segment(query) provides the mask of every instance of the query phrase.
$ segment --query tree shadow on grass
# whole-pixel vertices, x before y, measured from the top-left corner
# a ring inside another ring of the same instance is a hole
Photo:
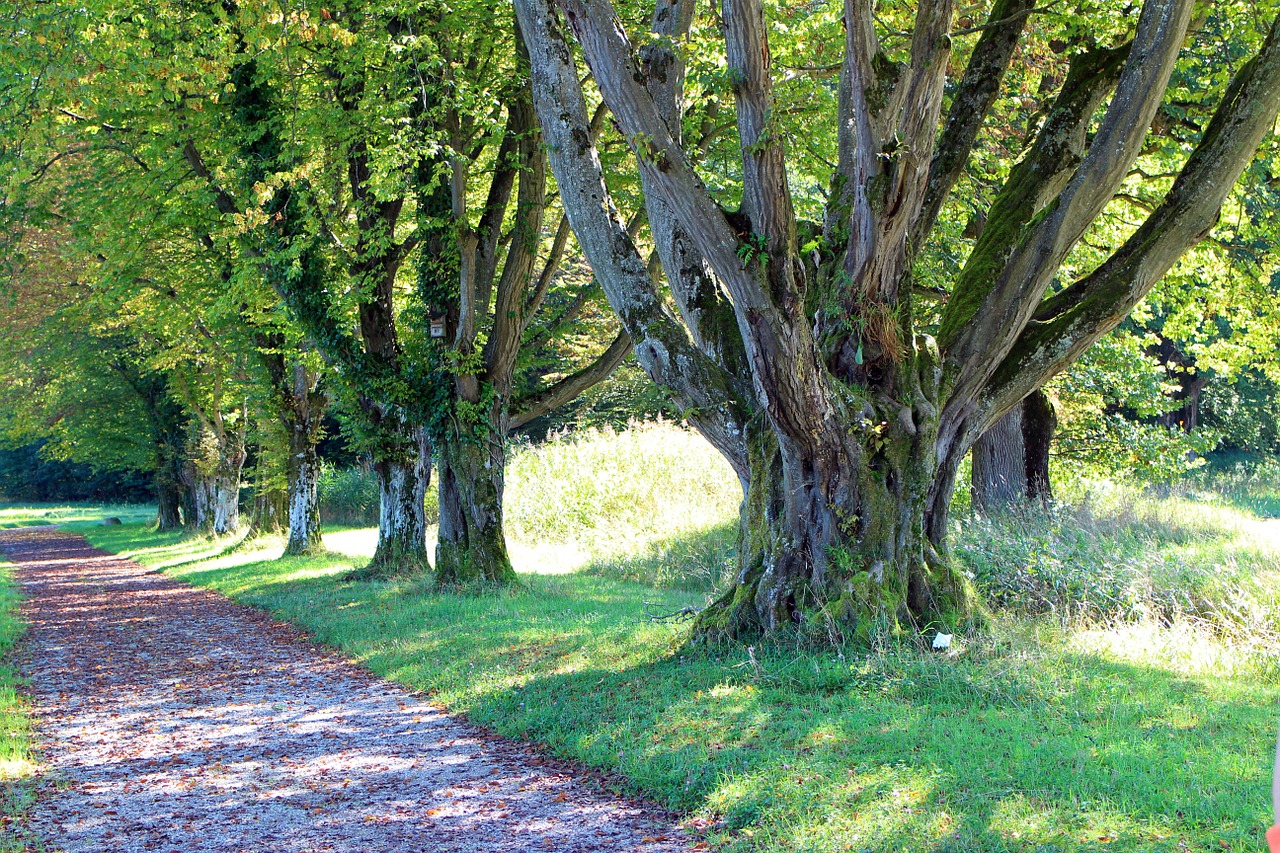
[[[479,723],[613,772],[670,807],[718,812],[728,823],[731,848],[998,851],[1003,850],[1170,850],[1184,836],[1190,849],[1251,844],[1261,823],[1275,688],[1209,681],[1096,656],[1031,650],[975,660],[935,658],[912,652],[841,660],[790,649],[760,649],[752,662],[740,648],[680,652],[680,629],[647,622],[636,586],[588,577],[531,578],[527,590],[502,596],[407,595],[395,584],[351,584],[328,577],[280,581],[279,566],[262,564],[215,570],[247,600],[293,620],[383,675],[435,694]],[[651,596],[678,605],[678,595],[654,591]],[[197,572],[187,578],[208,583],[212,575]]]

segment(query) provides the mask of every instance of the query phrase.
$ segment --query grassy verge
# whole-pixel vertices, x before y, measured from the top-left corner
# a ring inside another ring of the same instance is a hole
[[[19,692],[17,675],[6,659],[24,628],[18,617],[19,596],[12,578],[11,566],[0,562],[0,853],[8,853],[27,850],[22,827],[25,814],[33,799],[33,783],[35,767],[31,744],[31,725],[26,704]]]
[[[711,820],[710,841],[728,851],[900,851],[1255,851],[1264,825],[1280,672],[1274,652],[1263,654],[1189,621],[1071,630],[1045,618],[1001,617],[992,633],[945,657],[903,648],[840,655],[786,647],[681,651],[682,628],[645,617],[701,602],[699,593],[632,584],[601,572],[525,577],[523,590],[497,595],[441,595],[421,582],[349,583],[338,578],[358,557],[276,560],[277,551],[244,547],[220,555],[204,543],[155,536],[138,527],[90,529],[91,540],[290,619],[384,676],[432,693],[436,700],[506,735],[543,743],[553,752],[617,772],[628,784],[669,806]]]

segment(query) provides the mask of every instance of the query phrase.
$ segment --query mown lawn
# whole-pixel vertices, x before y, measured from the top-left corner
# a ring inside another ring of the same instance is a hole
[[[210,543],[159,536],[136,526],[86,529],[92,541],[295,622],[376,672],[433,695],[437,701],[509,736],[540,742],[551,751],[618,773],[620,783],[713,824],[707,840],[729,851],[1257,851],[1269,816],[1269,784],[1280,676],[1275,650],[1188,619],[1162,629],[1149,622],[1070,630],[1054,619],[998,614],[990,633],[944,656],[895,643],[873,651],[818,652],[799,647],[684,649],[682,626],[647,618],[703,602],[701,593],[634,584],[598,570],[558,575],[525,574],[520,591],[482,595],[439,594],[423,580],[352,583],[340,575],[362,559],[353,555],[277,560],[278,548],[247,544],[218,555]]]
[[[125,521],[141,521],[155,518],[156,507],[139,504],[70,504],[66,503],[22,504],[0,502],[0,529],[71,523],[98,522],[107,517],[118,517]]]

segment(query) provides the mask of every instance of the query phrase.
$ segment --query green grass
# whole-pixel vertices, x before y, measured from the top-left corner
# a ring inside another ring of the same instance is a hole
[[[24,815],[33,801],[33,781],[36,768],[32,751],[31,726],[27,705],[18,690],[20,684],[16,673],[7,659],[15,643],[23,632],[23,625],[19,620],[17,610],[20,600],[10,565],[0,562],[0,853],[9,853],[28,849],[19,835]]]
[[[1275,653],[1243,647],[1190,623],[1071,630],[1041,619],[999,618],[992,633],[945,657],[905,647],[837,656],[801,648],[681,650],[682,628],[646,620],[648,614],[700,603],[699,594],[642,586],[597,574],[525,575],[523,590],[495,595],[446,595],[429,591],[424,580],[353,584],[339,579],[360,557],[273,560],[278,551],[242,548],[216,556],[208,544],[126,528],[93,528],[92,541],[291,620],[379,674],[431,693],[437,701],[504,735],[541,742],[552,751],[618,773],[625,785],[687,813],[725,822],[708,836],[722,849],[780,851],[1255,850],[1264,823],[1280,670]]]
[[[140,521],[154,518],[156,513],[155,506],[135,504],[21,504],[0,502],[0,529],[71,523],[99,523],[106,517],[117,517],[124,521]]]
[[[516,452],[508,475],[511,550],[524,584],[518,591],[483,594],[434,593],[425,577],[391,582],[348,582],[341,576],[372,553],[375,531],[335,530],[327,557],[278,559],[280,545],[267,539],[231,544],[153,534],[140,525],[85,528],[92,541],[291,620],[378,673],[419,690],[479,723],[614,773],[618,784],[709,823],[708,840],[726,851],[1256,851],[1268,816],[1268,788],[1280,685],[1276,564],[1280,529],[1229,499],[1187,491],[1158,498],[1133,489],[1094,484],[1046,514],[985,519],[956,514],[956,551],[992,598],[1003,602],[988,631],[940,655],[904,644],[832,652],[781,643],[686,650],[683,626],[648,618],[705,602],[731,561],[738,483],[712,450],[669,424],[619,433],[594,433]]]

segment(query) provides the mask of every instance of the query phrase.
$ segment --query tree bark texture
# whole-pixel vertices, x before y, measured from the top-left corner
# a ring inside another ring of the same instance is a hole
[[[287,343],[281,334],[260,333],[257,340],[261,359],[271,381],[273,408],[287,439],[285,508],[281,520],[287,527],[289,536],[283,553],[290,556],[321,553],[323,548],[318,492],[319,460],[317,449],[328,401],[317,370],[304,364],[305,353],[299,352],[286,359]]]
[[[975,509],[988,513],[1035,503],[1047,505],[1052,498],[1049,476],[1049,451],[1057,419],[1052,403],[1042,390],[1037,390],[993,425],[974,445],[972,452],[972,502]]]
[[[379,486],[380,502],[378,543],[371,564],[355,574],[360,577],[373,578],[420,572],[429,567],[426,543],[425,497],[430,478],[430,452],[424,429],[405,427],[399,447],[384,449],[374,456],[372,467]]]
[[[286,530],[288,495],[287,490],[255,487],[253,491],[253,504],[249,524],[250,536],[278,534]]]
[[[303,555],[323,552],[322,530],[318,495],[319,459],[317,448],[317,424],[298,422],[291,428],[288,467],[287,505],[288,540],[284,551],[285,555]]]
[[[157,519],[157,530],[163,532],[177,530],[182,527],[181,505],[182,501],[182,490],[180,481],[174,478],[171,472],[158,471],[154,479],[158,510]]]
[[[508,555],[503,529],[503,508],[506,420],[502,405],[496,402],[491,408],[490,424],[466,436],[454,435],[437,449],[436,460],[440,502],[440,514],[435,568],[438,586],[446,587],[471,583],[508,584],[516,582],[516,575]]]
[[[243,467],[246,459],[245,436],[245,425],[243,417],[237,425],[229,428],[206,421],[197,426],[189,468],[188,482],[191,490],[195,529],[200,532],[221,536],[236,533],[240,523],[239,494]]]

